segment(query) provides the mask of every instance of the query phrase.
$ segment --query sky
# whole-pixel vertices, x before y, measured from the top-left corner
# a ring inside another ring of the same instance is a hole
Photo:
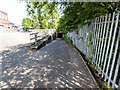
[[[22,19],[28,16],[27,15],[27,14],[25,6],[25,2],[20,2],[17,0],[0,0],[0,10],[4,12],[8,13],[8,20],[11,22],[15,23],[17,25],[21,25],[22,23]]]

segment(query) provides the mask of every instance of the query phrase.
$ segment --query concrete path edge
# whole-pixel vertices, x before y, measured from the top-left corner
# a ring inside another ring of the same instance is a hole
[[[91,75],[95,84],[96,84],[97,88],[100,88],[97,82],[92,74],[85,61],[83,58],[83,57],[80,53],[76,48],[74,45],[68,44],[70,46],[75,50],[76,50],[79,55],[81,56],[82,60],[84,63],[87,69]]]

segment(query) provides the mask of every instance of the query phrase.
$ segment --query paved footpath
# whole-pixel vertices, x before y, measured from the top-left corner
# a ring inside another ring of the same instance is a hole
[[[92,76],[87,68],[78,52],[70,46],[66,44],[63,40],[56,40],[44,47],[37,51],[30,51],[26,46],[25,48],[21,47],[18,48],[17,46],[5,51],[1,52],[2,56],[2,79],[0,82],[2,88],[6,88],[10,87],[15,88],[27,88],[25,87],[34,88],[66,88],[64,87],[73,88],[95,88],[97,87],[95,82]]]

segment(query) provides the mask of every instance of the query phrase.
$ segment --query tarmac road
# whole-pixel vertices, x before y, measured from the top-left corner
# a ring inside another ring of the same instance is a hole
[[[29,34],[32,32],[10,32],[6,33],[0,33],[0,51],[1,51],[10,47],[13,46],[17,45],[22,44],[30,43],[29,36]]]

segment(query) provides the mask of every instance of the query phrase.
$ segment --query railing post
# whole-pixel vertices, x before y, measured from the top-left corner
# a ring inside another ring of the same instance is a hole
[[[35,33],[35,45],[38,46],[37,39],[37,33]]]

